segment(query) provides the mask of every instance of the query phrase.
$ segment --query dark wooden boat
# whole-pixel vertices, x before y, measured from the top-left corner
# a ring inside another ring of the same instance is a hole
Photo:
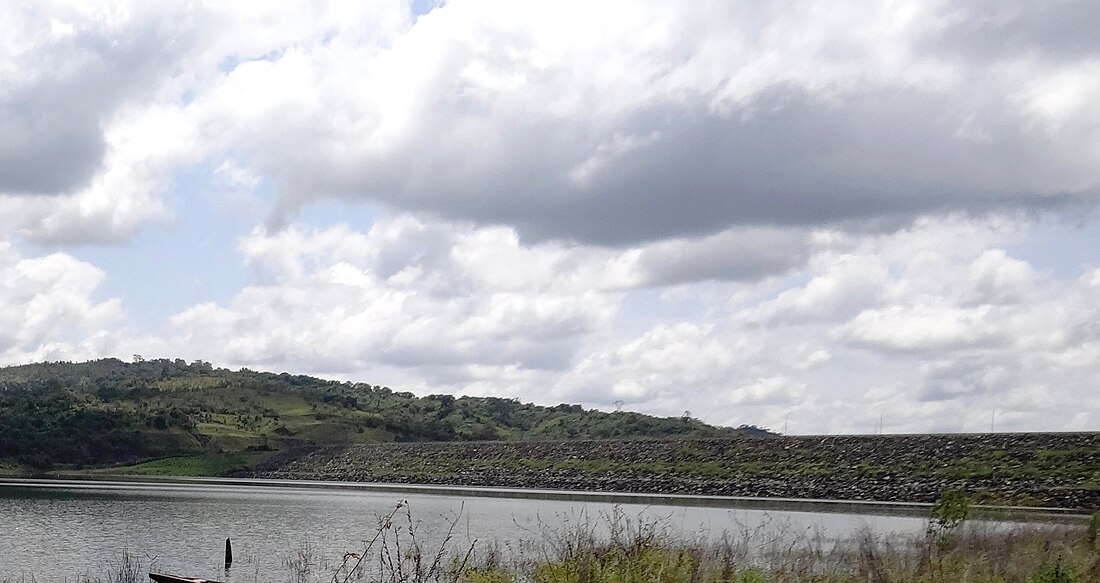
[[[181,577],[173,575],[156,573],[149,573],[149,578],[158,583],[221,583],[217,581],[198,578]]]

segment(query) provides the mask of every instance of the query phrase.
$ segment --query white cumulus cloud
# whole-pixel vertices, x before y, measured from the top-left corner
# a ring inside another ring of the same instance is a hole
[[[96,288],[104,278],[104,273],[95,267],[60,252],[38,257],[24,257],[8,244],[0,242],[0,362],[7,364],[64,358],[98,356],[110,342],[108,331],[121,319],[121,308],[117,300],[98,300],[94,297]]]

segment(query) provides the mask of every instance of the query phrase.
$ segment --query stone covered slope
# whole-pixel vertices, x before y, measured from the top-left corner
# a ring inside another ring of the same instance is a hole
[[[631,492],[924,502],[933,501],[943,488],[963,489],[983,502],[1100,510],[1100,433],[1075,433],[849,436],[528,442],[404,443],[330,447],[285,453],[272,458],[248,475],[270,478],[465,485]]]

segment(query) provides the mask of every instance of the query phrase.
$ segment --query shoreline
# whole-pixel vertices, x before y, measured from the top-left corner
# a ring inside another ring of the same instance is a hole
[[[570,501],[659,506],[704,507],[712,508],[796,512],[926,517],[932,507],[932,503],[859,500],[836,500],[797,498],[635,493],[502,487],[395,483],[225,477],[109,475],[96,475],[57,473],[48,476],[30,477],[0,476],[0,487],[126,489],[137,485],[186,486],[231,486],[235,487],[321,489],[461,497],[474,497]],[[1089,520],[1089,513],[1074,509],[1046,507],[991,505],[976,504],[971,507],[972,519],[997,521],[1046,522],[1080,522]]]

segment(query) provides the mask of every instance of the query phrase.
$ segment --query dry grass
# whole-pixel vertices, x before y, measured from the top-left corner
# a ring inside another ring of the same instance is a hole
[[[311,571],[257,574],[255,581],[328,581],[332,583],[363,581],[394,583],[727,583],[1100,583],[1100,544],[1086,526],[1047,524],[1005,526],[987,522],[961,523],[946,536],[935,527],[922,534],[889,537],[867,531],[837,540],[822,532],[796,533],[777,524],[748,527],[710,539],[684,537],[662,522],[631,519],[618,506],[610,515],[558,517],[563,527],[540,526],[525,540],[456,544],[453,534],[460,517],[455,515],[443,541],[426,548],[417,532],[419,523],[405,503],[380,520],[377,531],[362,553],[346,555],[339,564],[316,565]]]

